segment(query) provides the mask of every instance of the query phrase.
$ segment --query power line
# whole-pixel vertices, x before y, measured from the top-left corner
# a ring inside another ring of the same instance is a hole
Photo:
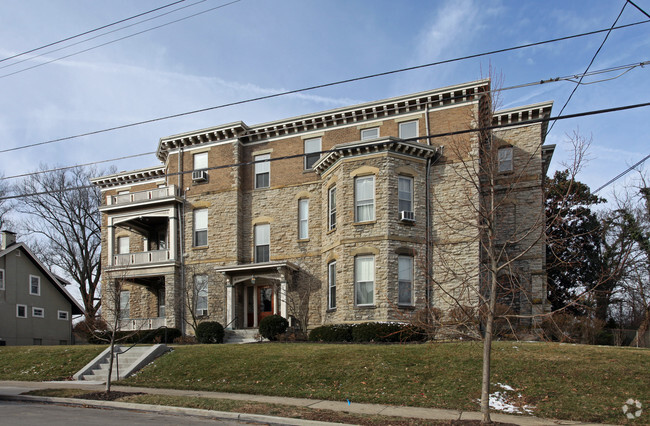
[[[160,117],[78,134],[2,150],[0,153],[8,152],[84,137],[166,120],[224,108],[232,106],[240,105],[318,89],[385,76],[424,68],[476,58],[484,56],[527,48],[596,34],[607,31],[626,28],[650,22],[650,20],[645,20],[612,28],[592,31],[578,34],[505,48],[424,64],[357,77],[306,87],[248,99],[190,111]]]
[[[598,188],[594,191],[592,191],[592,195],[598,192],[616,181],[628,173],[633,170],[644,162],[649,158],[650,158],[650,154],[648,154],[648,155],[624,171],[620,173],[615,177],[611,179],[607,182]]]
[[[628,105],[604,109],[587,111],[563,116],[548,117],[516,122],[448,132],[435,134],[430,134],[412,138],[403,139],[400,141],[411,142],[416,142],[421,140],[432,139],[486,131],[539,123],[555,120],[562,120],[609,113],[639,108],[650,106],[650,102]],[[262,160],[234,163],[225,165],[209,167],[203,170],[213,170],[238,167],[259,163],[278,161],[303,157],[309,154],[303,153],[271,158],[266,160]],[[83,185],[55,191],[45,191],[1,197],[0,201],[42,195],[55,192],[63,192],[72,190],[93,188],[96,185]],[[395,140],[381,142],[369,143],[368,146],[382,146],[396,143]],[[165,173],[165,177],[188,174],[194,172],[191,170],[181,172]],[[318,152],[320,155],[338,151],[338,147],[328,150],[323,150]],[[133,182],[145,181],[146,179],[135,179]]]
[[[632,1],[631,0],[627,0],[627,2],[631,4],[643,14],[647,17],[650,18],[650,14],[649,14],[644,10],[637,5]]]
[[[35,174],[40,174],[49,172],[81,167],[133,158],[157,153],[155,152],[148,152],[144,153],[104,160],[101,160],[87,163],[61,167],[53,169],[42,170],[4,177],[0,177],[0,181],[5,180],[29,176]],[[484,94],[504,91],[563,81],[574,81],[571,79],[579,78],[582,74],[578,75],[571,75],[560,77],[556,77],[538,81],[520,84],[482,92]],[[634,68],[650,64],[650,61],[630,64],[611,67],[599,70],[591,71],[585,74],[589,76],[623,70],[624,72],[608,80],[618,78]],[[449,98],[449,102],[458,99],[463,99],[463,95],[456,95]],[[326,124],[334,120],[324,120],[323,122]],[[582,83],[585,84],[592,84],[590,83]]]
[[[185,1],[187,0],[179,0],[172,3],[126,18],[90,30],[44,45],[1,59],[0,58],[0,63],[31,53],[68,41],[90,34],[133,19],[155,12]]]
[[[222,8],[241,1],[242,0],[233,0],[231,2],[207,9],[203,11],[156,26],[122,37],[82,50],[57,58],[56,58],[6,74],[0,75],[0,78],[4,78],[30,70],[39,67],[90,51],[142,34],[151,31],[203,14]],[[202,0],[200,3],[207,0]]]
[[[613,30],[621,16],[627,4],[627,0],[623,6],[616,19],[605,36],[599,47],[593,56],[581,78],[580,78],[578,82],[574,87],[568,98],[561,109],[559,115],[563,113],[565,109],[580,85],[582,84],[582,80],[584,76],[584,73],[588,72],[593,63],[607,40],[612,30]],[[547,136],[549,134],[554,126],[555,122],[552,122],[547,132]]]

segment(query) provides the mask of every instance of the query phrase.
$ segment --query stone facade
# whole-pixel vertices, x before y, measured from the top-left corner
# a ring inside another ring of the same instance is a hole
[[[463,132],[490,121],[506,124],[521,121],[519,126],[496,130],[491,141],[513,149],[513,172],[494,175],[501,202],[497,220],[502,244],[512,232],[534,228],[543,214],[542,181],[552,150],[542,148],[545,125],[526,124],[525,120],[550,114],[550,102],[483,117],[479,107],[489,91],[489,79],[456,86],[253,126],[239,122],[161,139],[158,150],[161,166],[96,179],[106,198],[102,232],[106,290],[121,277],[130,288],[130,315],[134,318],[162,318],[167,326],[179,327],[190,335],[196,322],[213,319],[231,328],[254,328],[266,314],[282,314],[304,329],[330,323],[373,321],[405,321],[428,306],[447,310],[461,298],[467,305],[475,302],[482,289],[484,259],[479,213],[486,194],[484,146],[489,141],[477,132]],[[517,276],[528,284],[526,294],[518,294],[521,312],[538,313],[546,310],[543,227],[529,232],[518,244],[531,246],[516,264]],[[316,146],[321,144],[312,167],[307,168],[306,146]],[[268,185],[256,188],[256,169],[269,172]],[[129,253],[117,254],[118,237],[129,236]],[[264,251],[268,245],[268,258],[256,259],[256,249]],[[254,162],[262,155],[271,159],[263,165]],[[299,205],[307,205],[307,217],[300,216]],[[207,280],[207,289],[197,289],[195,283]],[[268,229],[268,241],[260,236],[256,244],[256,228],[261,236]],[[300,235],[301,219],[306,225],[307,235]],[[331,206],[332,189],[337,199]],[[442,137],[425,136],[458,133]]]

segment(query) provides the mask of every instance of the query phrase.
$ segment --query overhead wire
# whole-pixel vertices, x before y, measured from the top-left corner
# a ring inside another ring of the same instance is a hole
[[[595,194],[606,187],[610,185],[631,171],[635,169],[644,162],[650,158],[650,154],[648,154],[648,155],[627,169],[605,183],[592,192],[592,194]]]
[[[13,55],[5,58],[0,59],[0,63],[22,56],[59,44],[99,31],[142,16],[164,9],[185,1],[187,0],[179,0],[135,15],[107,24],[72,36],[71,36],[25,51]]]
[[[585,73],[588,72],[604,45],[612,31],[618,22],[624,11],[627,5],[627,0],[626,0],[618,15],[616,19],[605,36],[599,47],[592,57],[590,61],[585,70]],[[576,84],[570,94],[559,113],[560,116],[562,114],[574,95],[578,88],[581,84],[584,77],[584,72],[583,75]],[[548,135],[554,127],[555,122],[552,122],[546,134]]]
[[[187,116],[200,113],[279,97],[359,81],[440,65],[511,51],[582,37],[616,29],[626,28],[650,22],[650,19],[607,29],[597,30],[531,43],[474,54],[392,70],[315,85],[242,100],[223,104],[155,118],[111,127],[107,128],[49,140],[1,150],[0,153],[15,151],[32,147],[55,143],[132,127]]]
[[[546,117],[542,117],[525,121],[486,126],[475,128],[427,135],[411,138],[407,138],[400,140],[406,142],[414,142],[418,141],[459,135],[486,131],[539,123],[548,122],[554,120],[562,120],[594,115],[604,114],[628,110],[650,106],[650,102],[634,104],[570,114],[564,116]],[[256,160],[209,167],[203,170],[213,170],[238,167],[259,163],[271,162],[303,157],[310,154],[305,153],[289,155],[262,160]],[[73,190],[93,188],[97,186],[92,185],[81,185],[60,190],[54,191],[44,191],[0,197],[0,201],[22,198],[41,195],[58,192],[65,192]],[[165,173],[165,177],[181,175],[192,173],[192,170],[170,173]],[[373,146],[381,146],[397,143],[395,140],[367,144]],[[338,151],[338,147],[328,150],[323,150],[318,152],[320,155]],[[145,180],[145,179],[135,179],[134,182]]]
[[[147,153],[136,154],[109,159],[68,166],[64,166],[52,169],[34,171],[21,174],[4,177],[0,175],[0,181],[5,180],[29,176],[35,174],[39,174],[75,168],[82,167],[134,158],[147,155],[156,154],[155,150]],[[495,89],[493,89],[480,93],[485,94],[496,92],[500,92],[539,85],[564,81],[573,81],[572,78],[577,78],[581,75],[572,75],[552,78]],[[603,69],[591,71],[587,74],[590,76],[617,71],[625,69],[626,71],[612,78],[618,78],[634,68],[650,64],[650,61],[642,61],[644,62],[615,66]],[[450,101],[454,101],[458,99],[462,99],[465,95],[455,95],[447,99]],[[331,120],[323,120],[323,123],[328,124]]]
[[[200,12],[159,25],[134,33],[88,48],[66,55],[56,58],[6,74],[0,75],[0,79],[15,75],[39,67],[90,51],[130,38],[134,37],[141,34],[183,21],[212,11],[218,9],[240,2],[241,0],[234,0],[227,3],[204,10]]]

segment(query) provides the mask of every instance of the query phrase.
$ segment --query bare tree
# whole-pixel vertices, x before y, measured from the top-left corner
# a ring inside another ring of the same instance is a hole
[[[535,328],[548,311],[544,276],[538,273],[544,269],[546,216],[542,183],[543,163],[542,133],[545,126],[538,123],[514,130],[506,129],[480,131],[459,137],[450,137],[443,141],[445,155],[432,169],[432,179],[441,182],[431,188],[432,215],[436,218],[434,234],[429,248],[433,267],[425,269],[435,306],[415,316],[417,325],[433,332],[439,337],[482,339],[483,349],[481,400],[482,423],[491,423],[489,404],[492,341],[495,335],[506,333],[516,336],[521,330]],[[467,118],[466,129],[485,128],[492,124],[498,97],[498,80],[489,95],[485,94]],[[588,146],[587,140],[576,134],[570,138],[575,147],[574,161],[567,165],[570,179],[575,179]],[[453,192],[453,203],[448,197]]]
[[[313,312],[318,312],[318,308],[312,308],[320,305],[321,297],[321,282],[314,276],[303,271],[296,273],[285,294],[280,293],[280,297],[286,300],[288,312],[288,314],[296,319],[298,330],[306,335],[308,329],[310,318]]]
[[[101,263],[101,218],[99,210],[101,199],[99,187],[90,184],[89,179],[98,174],[97,170],[80,167],[62,170],[47,171],[47,165],[41,165],[40,172],[32,174],[16,186],[15,192],[20,195],[18,211],[24,215],[23,223],[27,233],[33,236],[42,258],[47,259],[49,266],[56,266],[71,276],[78,285],[88,321],[94,319],[101,304],[98,297],[100,283]]]
[[[8,229],[7,228],[10,224],[8,218],[10,210],[11,212],[12,204],[9,199],[5,198],[9,196],[9,186],[4,179],[4,175],[0,175],[0,230]]]
[[[185,265],[185,271],[186,277],[184,291],[183,303],[185,311],[182,315],[184,322],[191,327],[195,335],[198,326],[206,317],[203,312],[209,313],[209,299],[210,283],[212,283],[214,288],[214,283],[218,282],[217,275],[213,267],[198,264]]]

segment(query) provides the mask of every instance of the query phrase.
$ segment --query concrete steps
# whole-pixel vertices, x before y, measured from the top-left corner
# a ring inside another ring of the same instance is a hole
[[[225,330],[224,343],[231,344],[235,344],[252,343],[256,342],[260,340],[258,336],[259,332],[258,329],[238,329],[234,330],[229,329]]]
[[[130,348],[126,346],[115,345],[115,354],[111,376],[113,380],[118,380],[129,376],[169,350],[166,345],[158,345],[149,346],[137,346]],[[109,347],[73,376],[74,380],[93,381],[98,381],[105,382],[108,378],[110,358],[110,347]]]

